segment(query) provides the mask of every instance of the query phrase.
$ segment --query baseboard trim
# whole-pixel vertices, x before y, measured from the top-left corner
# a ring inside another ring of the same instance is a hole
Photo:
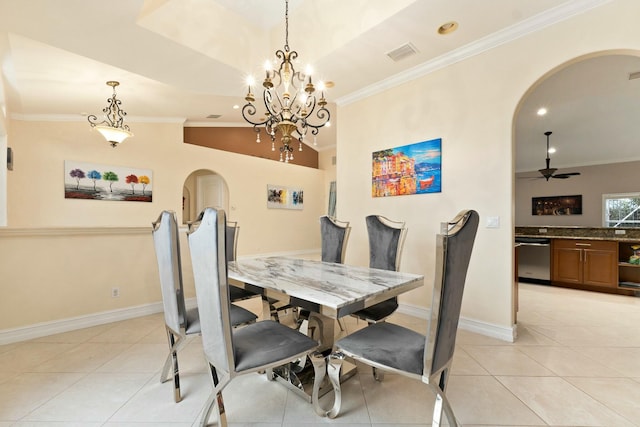
[[[47,322],[39,323],[20,328],[0,330],[0,345],[13,343],[76,330],[115,322],[162,312],[164,307],[161,302],[102,312],[76,317]]]
[[[154,303],[120,309],[60,320],[40,323],[20,328],[0,330],[0,345],[8,344],[76,330],[163,312],[162,302]],[[517,335],[516,327],[508,328],[472,319],[461,317],[459,324],[459,328],[509,342],[514,342]],[[397,312],[427,320],[430,316],[430,309],[406,304],[400,304]],[[184,303],[190,308],[196,306],[196,298],[187,298]]]
[[[504,341],[510,342],[514,342],[517,336],[517,330],[515,325],[510,328],[468,318],[464,317],[461,317],[459,323],[459,328],[465,330]],[[397,312],[428,320],[430,317],[430,309],[406,304],[399,304]]]

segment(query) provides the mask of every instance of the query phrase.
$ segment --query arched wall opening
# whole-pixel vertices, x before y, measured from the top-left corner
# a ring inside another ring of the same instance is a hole
[[[630,180],[624,178],[623,170],[640,167],[640,153],[631,139],[640,133],[640,126],[637,115],[640,110],[640,79],[632,78],[633,73],[640,71],[640,51],[612,49],[581,55],[558,64],[539,77],[523,94],[514,113],[512,142],[514,167],[513,217],[515,226],[564,226],[602,227],[602,194],[609,192],[625,192]],[[558,196],[581,195],[583,212],[579,215],[533,215],[532,197]],[[557,173],[581,173],[564,179],[544,179],[538,170],[545,167],[546,144],[544,133],[548,131],[552,132],[550,148],[556,148],[556,152],[549,154],[552,168],[557,168]],[[513,302],[514,324],[517,316],[518,301],[516,285]],[[541,271],[529,271],[533,279],[550,280],[550,272],[544,277],[537,277]],[[543,107],[547,109],[546,115],[539,116],[537,110]],[[516,284],[524,271],[520,267],[515,278]]]
[[[215,172],[207,169],[199,169],[191,173],[185,180],[183,185],[182,202],[182,222],[185,224],[196,219],[200,212],[206,207],[216,207],[221,208],[228,212],[229,208],[229,193],[228,186],[224,178]]]

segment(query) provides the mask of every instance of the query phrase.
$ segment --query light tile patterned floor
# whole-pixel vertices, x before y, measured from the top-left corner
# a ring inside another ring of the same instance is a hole
[[[524,284],[520,284],[519,340],[512,344],[460,330],[448,394],[459,421],[465,426],[640,426],[640,299],[636,298]],[[171,382],[160,384],[158,375],[167,351],[162,316],[160,314],[0,347],[0,426],[129,427],[160,426],[188,427],[194,425],[211,388],[198,337],[193,337],[179,355],[183,401],[178,404],[173,403]],[[225,389],[224,396],[230,427],[310,427],[330,424],[359,427],[413,427],[430,425],[433,397],[424,385],[389,373],[381,383],[374,381],[369,369],[364,368],[343,387],[344,402],[342,415],[333,421],[317,417],[309,404],[281,385],[256,374],[237,378]],[[426,322],[398,313],[391,320],[423,331],[426,327]],[[348,332],[365,326],[348,317],[345,322]]]

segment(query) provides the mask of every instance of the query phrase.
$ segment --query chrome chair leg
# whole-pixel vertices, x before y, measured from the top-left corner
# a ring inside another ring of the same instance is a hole
[[[317,414],[321,416],[326,416],[332,419],[336,417],[339,413],[341,408],[341,396],[340,373],[343,361],[345,357],[342,353],[337,352],[331,353],[326,359],[321,353],[317,352],[311,357],[314,368],[315,374],[319,380],[315,381],[312,396],[312,403]],[[325,370],[328,374],[330,383],[334,391],[334,400],[333,405],[330,410],[326,410],[319,404],[319,386],[325,375]],[[328,358],[328,363],[325,362]]]
[[[384,372],[374,367],[372,369],[374,378],[376,381],[381,382],[384,380]]]
[[[179,374],[179,369],[177,355],[179,349],[182,345],[183,341],[181,337],[177,335],[170,329],[166,327],[166,331],[170,348],[170,350],[161,372],[160,378],[161,384],[169,380],[169,371],[172,367],[172,375],[174,383],[174,401],[177,403],[181,401],[181,396]]]
[[[217,427],[227,427],[226,413],[223,400],[222,390],[229,381],[228,379],[222,383],[220,382],[215,368],[211,365],[209,365],[214,386],[214,390],[206,402],[202,417],[200,421],[200,427],[207,427],[209,418],[216,405],[218,409],[217,414]]]

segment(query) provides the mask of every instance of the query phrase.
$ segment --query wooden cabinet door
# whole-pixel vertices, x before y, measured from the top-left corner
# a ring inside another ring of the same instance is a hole
[[[583,283],[589,285],[613,287],[617,287],[618,283],[618,260],[617,251],[613,250],[593,249],[584,249],[584,262]]]
[[[553,264],[552,281],[581,284],[583,279],[582,274],[583,270],[582,265],[582,250],[580,249],[563,247],[559,245],[556,245],[553,250]]]

